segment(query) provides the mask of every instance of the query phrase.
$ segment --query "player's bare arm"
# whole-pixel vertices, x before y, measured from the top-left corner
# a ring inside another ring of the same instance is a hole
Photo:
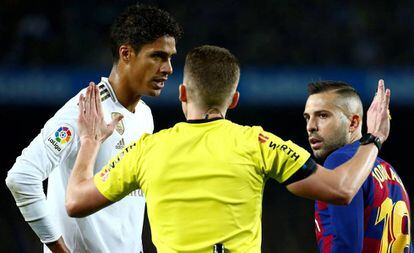
[[[79,101],[79,116],[78,120],[79,134],[81,145],[75,164],[68,182],[65,206],[69,216],[76,217],[82,217],[90,214],[112,203],[112,202],[104,197],[97,189],[93,180],[93,169],[100,146],[103,141],[113,133],[116,125],[122,118],[122,116],[114,119],[110,124],[106,124],[104,120],[99,92],[94,83],[90,83],[85,96],[81,95]]]
[[[373,143],[366,145],[361,145],[357,152],[352,159],[333,170],[329,170],[319,165],[314,173],[305,179],[292,183],[287,186],[288,190],[299,196],[314,199],[316,199],[335,204],[349,204],[369,174],[378,154],[378,149]],[[379,80],[377,92],[372,102],[367,114],[367,132],[372,134],[380,139],[382,144],[388,138],[390,127],[390,121],[388,113],[390,98],[390,90],[385,88],[383,80]]]

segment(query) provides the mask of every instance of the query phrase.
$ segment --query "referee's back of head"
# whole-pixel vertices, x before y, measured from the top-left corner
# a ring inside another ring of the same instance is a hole
[[[187,98],[203,107],[212,108],[220,108],[226,105],[236,90],[240,75],[240,68],[238,60],[229,50],[220,47],[208,45],[204,45],[193,49],[187,54],[184,69],[184,82],[187,88]]]

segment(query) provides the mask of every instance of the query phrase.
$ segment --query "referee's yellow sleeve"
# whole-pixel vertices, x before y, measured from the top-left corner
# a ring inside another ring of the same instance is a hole
[[[121,199],[131,192],[139,188],[138,176],[140,168],[140,162],[143,158],[142,148],[143,136],[141,139],[132,143],[126,147],[117,155],[110,160],[94,177],[95,184],[100,193],[108,199],[114,202]]]
[[[288,179],[297,171],[301,168],[310,157],[310,153],[303,148],[299,146],[291,141],[286,141],[269,132],[263,131],[260,132],[258,137],[259,141],[259,145],[261,150],[263,166],[266,174],[281,183],[285,182]]]

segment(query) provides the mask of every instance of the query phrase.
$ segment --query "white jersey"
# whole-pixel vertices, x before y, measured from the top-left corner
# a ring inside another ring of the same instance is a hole
[[[141,234],[142,230],[145,206],[145,200],[140,190],[133,192],[120,201],[113,204],[85,218],[72,218],[67,215],[65,207],[65,195],[68,179],[75,161],[80,144],[77,134],[77,121],[79,112],[78,103],[80,93],[86,94],[84,89],[64,105],[45,125],[41,132],[22,153],[9,173],[22,182],[16,186],[10,188],[27,222],[46,216],[52,217],[53,229],[60,232],[53,237],[62,235],[71,252],[78,252],[107,253],[111,252],[136,253],[142,252]],[[120,113],[125,117],[117,125],[113,134],[102,144],[96,160],[94,171],[96,173],[127,144],[138,139],[144,133],[152,133],[154,128],[152,115],[150,109],[144,102],[140,101],[135,109],[135,113],[131,113],[118,102],[107,78],[103,78],[98,85],[100,91],[105,121],[109,122]],[[45,196],[43,192],[42,181],[48,177],[47,201],[44,201]],[[32,209],[27,212],[27,205],[37,206],[43,200],[45,204],[34,213]],[[50,252],[46,246],[44,252]],[[58,237],[52,239],[57,241]]]

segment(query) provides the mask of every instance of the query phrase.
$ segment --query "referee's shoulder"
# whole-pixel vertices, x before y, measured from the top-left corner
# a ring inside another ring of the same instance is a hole
[[[255,125],[243,125],[229,121],[228,122],[231,127],[231,131],[236,133],[240,135],[244,135],[251,136],[251,135],[256,136],[265,131],[263,129],[261,126]]]
[[[173,132],[176,131],[176,125],[173,126],[168,128],[162,129],[158,131],[151,134],[147,134],[146,138],[163,138],[167,135],[169,135]]]

